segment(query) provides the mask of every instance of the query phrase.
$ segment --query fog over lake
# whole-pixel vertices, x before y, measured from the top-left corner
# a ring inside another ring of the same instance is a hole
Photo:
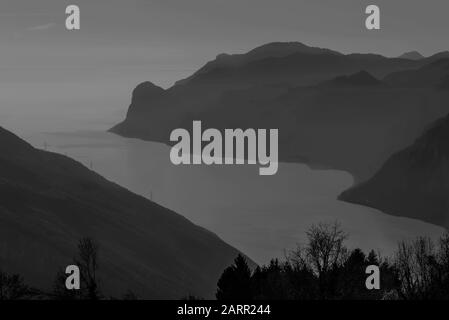
[[[259,176],[257,165],[208,166],[204,165],[174,166],[169,159],[170,148],[164,144],[124,138],[100,131],[78,131],[53,133],[29,133],[23,137],[37,147],[65,154],[81,162],[107,178],[127,188],[183,215],[195,223],[210,230],[227,242],[241,250],[259,263],[266,263],[273,257],[284,257],[285,251],[305,242],[305,231],[312,223],[338,221],[349,234],[348,244],[352,247],[358,246],[364,249],[375,249],[388,256],[395,250],[398,241],[424,235],[436,238],[442,234],[443,228],[416,220],[387,215],[377,210],[336,200],[339,193],[353,184],[353,177],[346,172],[331,170],[311,170],[307,165],[280,163],[278,173],[273,176]]]

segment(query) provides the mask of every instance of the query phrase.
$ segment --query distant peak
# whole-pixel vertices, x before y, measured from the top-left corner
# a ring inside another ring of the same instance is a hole
[[[346,76],[339,76],[330,81],[324,83],[328,85],[347,86],[374,86],[382,84],[382,82],[373,76],[368,72],[363,70],[354,74]]]
[[[411,60],[420,60],[425,58],[422,54],[417,51],[409,51],[411,52],[407,52],[399,56],[399,58]]]
[[[300,42],[271,42],[257,47],[251,50],[250,52],[258,51],[259,50],[276,49],[278,50],[295,48],[297,49],[306,48],[310,47]]]
[[[160,90],[164,91],[164,89],[156,85],[149,81],[147,81],[140,83],[135,89],[135,91],[146,90]]]
[[[232,57],[232,55],[225,53],[220,53],[222,54],[218,54],[216,57],[217,61],[219,59],[225,59],[231,57]]]
[[[144,98],[151,98],[162,95],[165,91],[164,89],[152,83],[153,82],[145,81],[147,82],[140,83],[133,91],[133,100],[137,98],[141,99]]]
[[[341,54],[339,52],[324,48],[312,47],[300,42],[272,42],[260,46],[255,48],[247,53],[247,55],[252,56],[257,56],[259,55],[273,57],[281,57],[289,55],[296,53],[304,53],[315,54],[324,53]]]
[[[190,77],[176,82],[176,86],[185,84],[213,70],[227,68],[234,68],[257,61],[273,58],[277,58],[281,59],[296,54],[318,55],[322,54],[333,55],[344,55],[341,53],[330,49],[314,47],[309,46],[300,42],[272,42],[257,47],[245,53],[233,54],[228,54],[224,53],[218,54],[214,60],[207,63]]]

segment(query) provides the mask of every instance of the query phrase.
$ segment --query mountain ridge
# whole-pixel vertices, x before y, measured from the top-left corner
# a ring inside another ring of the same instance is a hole
[[[271,42],[257,47],[241,54],[228,54],[224,53],[218,54],[214,60],[208,62],[191,76],[185,79],[177,81],[174,85],[182,85],[200,75],[211,71],[212,69],[228,67],[237,67],[247,63],[268,58],[281,58],[296,53],[319,54],[327,53],[328,54],[342,55],[341,53],[328,49],[308,46],[300,42]]]
[[[270,50],[265,50],[266,56],[237,66],[210,68],[204,72],[197,72],[181,85],[176,85],[166,90],[164,97],[156,101],[134,101],[125,120],[110,129],[118,135],[170,144],[168,137],[174,128],[190,128],[193,120],[202,120],[203,125],[221,130],[227,128],[278,128],[280,133],[279,148],[280,161],[299,162],[348,171],[359,181],[367,179],[376,172],[389,155],[407,145],[430,123],[446,113],[449,97],[445,92],[446,82],[409,87],[387,82],[389,75],[402,72],[418,72],[434,63],[438,70],[438,62],[445,52],[418,61],[396,58],[388,58],[378,54],[333,54],[318,48],[319,54],[285,51],[279,50],[285,54],[270,56]],[[292,51],[303,49],[304,44],[296,44]],[[288,43],[284,45],[277,44],[273,47],[290,47]],[[352,150],[361,150],[357,155]],[[221,57],[232,60],[232,56]],[[131,112],[132,108],[141,112]],[[407,124],[402,120],[407,116]]]
[[[339,199],[344,201],[372,207],[394,215],[416,218],[449,228],[449,201],[447,197],[449,190],[449,142],[449,114],[437,121],[411,145],[392,155],[372,178],[347,190],[340,195]]]
[[[398,58],[413,60],[420,60],[425,58],[422,54],[417,51],[409,51],[411,52],[407,52],[399,56]]]
[[[335,77],[334,79],[324,82],[320,85],[329,86],[373,86],[384,85],[384,83],[380,80],[371,75],[369,72],[362,70],[358,72],[350,75],[348,75]]]
[[[424,66],[417,69],[408,70],[396,72],[390,74],[382,80],[390,85],[400,87],[411,87],[409,88],[418,87],[427,87],[436,88],[441,87],[444,81],[445,77],[449,77],[449,58],[442,58],[434,61]]]

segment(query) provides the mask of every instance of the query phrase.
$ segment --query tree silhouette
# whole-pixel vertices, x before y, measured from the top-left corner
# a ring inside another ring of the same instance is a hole
[[[367,261],[366,256],[363,251],[357,248],[352,251],[351,252],[345,262],[344,262],[338,275],[338,286],[336,295],[341,299],[366,299],[369,292],[366,288],[365,283],[366,276],[365,271],[367,265]]]
[[[401,242],[395,257],[395,269],[399,280],[398,295],[401,299],[412,300],[449,299],[449,291],[448,287],[449,283],[449,235],[446,234],[438,241],[437,246],[430,238],[420,237],[413,241],[409,242]]]
[[[244,256],[238,255],[231,266],[225,269],[217,284],[216,299],[221,300],[285,300],[289,299],[302,300],[318,299],[411,300],[449,299],[449,232],[435,242],[422,236],[412,241],[400,242],[392,261],[371,250],[368,254],[357,248],[350,251],[345,246],[346,233],[342,231],[337,223],[331,224],[322,223],[312,226],[307,232],[307,242],[287,255],[285,261],[273,258],[268,265],[257,266],[252,273]],[[63,269],[58,270],[51,294],[31,288],[25,284],[22,277],[16,274],[10,275],[0,270],[0,300],[41,299],[82,299],[97,300],[103,298],[99,288],[98,273],[98,245],[90,238],[83,238],[78,243],[78,251],[73,263],[80,268],[81,290],[67,290],[65,284],[67,277]],[[381,290],[368,290],[365,285],[366,275],[365,270],[368,265],[377,265],[380,270]],[[125,300],[134,300],[139,299],[131,290],[120,297]],[[189,296],[184,300],[197,300],[197,297]]]
[[[332,224],[322,223],[311,226],[306,233],[308,241],[305,247],[299,247],[296,251],[292,253],[294,260],[304,261],[316,276],[318,281],[318,290],[320,299],[325,299],[336,293],[334,292],[337,280],[336,275],[337,269],[342,266],[347,257],[348,251],[344,245],[347,235],[341,228],[339,224],[336,222]]]
[[[280,300],[293,299],[303,300],[330,299],[369,300],[392,299],[426,299],[430,298],[449,299],[449,235],[444,236],[439,242],[436,250],[429,242],[418,239],[413,243],[402,243],[393,263],[371,250],[367,255],[360,249],[348,250],[344,243],[347,236],[337,223],[331,224],[322,223],[312,226],[307,232],[307,240],[306,244],[289,253],[286,260],[282,262],[277,259],[272,259],[269,265],[259,266],[251,273],[243,257],[239,257],[231,267],[226,268],[218,282],[217,299],[229,300],[234,299]],[[366,286],[366,267],[374,264],[380,268],[380,290],[369,290]],[[247,289],[249,281],[251,289]]]
[[[51,299],[66,300],[73,300],[77,299],[92,300],[97,300],[101,298],[97,276],[98,270],[98,246],[92,238],[85,237],[79,240],[77,246],[78,251],[73,260],[74,265],[78,266],[80,273],[80,290],[68,290],[66,287],[66,280],[68,275],[66,274],[64,269],[58,270],[53,285],[52,291],[49,295]]]
[[[285,300],[290,299],[289,290],[289,283],[288,274],[286,270],[286,264],[280,263],[278,259],[273,259],[268,266],[261,267],[257,267],[252,276],[251,282],[252,284],[252,291],[254,299],[261,300]]]
[[[81,283],[81,289],[83,293],[85,298],[91,300],[97,300],[100,298],[100,294],[98,282],[97,278],[98,262],[98,246],[93,239],[87,237],[81,239],[78,244],[78,254],[74,260],[75,264],[79,267],[80,271]]]
[[[82,299],[82,297],[81,293],[77,290],[68,290],[66,287],[66,283],[67,275],[62,268],[57,271],[55,279],[53,285],[51,294],[49,294],[50,298],[56,300],[73,300]]]
[[[251,271],[245,259],[240,253],[235,260],[233,265],[227,268],[223,273],[217,284],[218,288],[216,294],[216,298],[219,300],[231,300],[233,299],[248,300],[252,298],[251,285]]]
[[[20,300],[29,299],[34,296],[34,290],[30,289],[27,285],[26,286],[22,277],[16,274],[10,275],[0,270],[0,300]]]

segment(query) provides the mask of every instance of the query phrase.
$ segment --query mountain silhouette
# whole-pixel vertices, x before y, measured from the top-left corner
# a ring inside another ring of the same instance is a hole
[[[354,54],[344,55],[333,50],[310,47],[300,43],[287,43],[271,43],[252,50],[244,54],[230,55],[220,55],[214,60],[209,62],[188,78],[178,82],[172,87],[164,91],[151,89],[150,99],[137,96],[133,100],[125,120],[109,130],[123,136],[163,142],[167,142],[171,130],[187,122],[186,115],[191,118],[206,112],[213,112],[213,108],[218,105],[230,95],[234,95],[239,91],[252,90],[257,99],[270,99],[293,87],[315,85],[338,76],[349,75],[364,70],[380,79],[392,72],[415,68],[425,65],[425,59],[418,61],[384,57],[380,55],[368,54]]]
[[[100,244],[99,274],[101,286],[105,294],[120,296],[130,289],[142,298],[155,298],[178,299],[190,294],[212,298],[215,291],[216,282],[224,268],[232,262],[239,252],[225,243],[212,233],[190,222],[183,217],[109,181],[75,161],[64,156],[36,149],[10,132],[0,127],[0,256],[1,266],[4,271],[22,274],[28,283],[43,289],[49,289],[59,267],[64,267],[72,263],[72,258],[75,254],[77,241],[83,237],[91,237]]]
[[[405,59],[391,58],[373,54],[353,54],[343,55],[330,50],[318,49],[294,51],[284,56],[275,51],[268,50],[262,54],[249,53],[242,55],[219,55],[215,60],[208,63],[188,78],[176,83],[175,87],[181,85],[199,86],[207,85],[210,89],[211,85],[220,86],[225,90],[246,87],[250,85],[258,85],[278,83],[294,86],[316,84],[327,79],[341,75],[348,75],[365,69],[376,77],[381,78],[389,73],[422,66],[424,62]]]
[[[379,80],[374,77],[369,73],[365,71],[361,71],[352,75],[344,76],[339,76],[329,81],[324,82],[323,85],[328,86],[374,86],[383,85],[383,82]]]
[[[318,54],[343,55],[341,53],[328,49],[323,48],[311,47],[299,42],[273,42],[255,48],[244,54],[218,54],[215,60],[209,62],[192,75],[186,79],[178,81],[176,85],[184,84],[189,81],[197,78],[209,73],[217,72],[217,70],[223,70],[223,69],[240,67],[249,63],[269,58],[281,58],[298,53],[315,55]]]
[[[431,62],[449,58],[449,51],[444,51],[437,53],[425,59]]]
[[[418,52],[416,51],[409,51],[411,52],[407,52],[399,56],[398,58],[413,60],[418,60],[426,58]]]
[[[360,72],[354,75],[339,77],[317,86],[293,88],[274,98],[258,102],[255,96],[250,94],[244,99],[241,94],[238,100],[231,100],[222,104],[221,112],[214,112],[214,121],[206,117],[206,122],[216,127],[221,122],[231,122],[232,114],[239,114],[238,127],[275,127],[279,129],[280,135],[279,147],[280,157],[284,161],[305,162],[312,166],[316,165],[348,171],[359,181],[367,180],[376,172],[391,154],[410,144],[428,125],[448,112],[449,95],[444,91],[436,91],[432,88],[422,88],[406,89],[387,85],[364,72]],[[228,116],[224,113],[227,104]],[[237,111],[245,109],[249,112]],[[257,115],[257,120],[252,119]]]
[[[426,87],[440,88],[444,88],[444,83],[445,79],[449,76],[449,58],[444,58],[435,61],[416,70],[409,70],[397,72],[391,74],[382,79],[387,83],[393,86],[400,87],[417,87],[421,88]]]
[[[449,115],[438,121],[411,145],[391,156],[377,173],[369,180],[342,193],[340,199],[346,201],[376,208],[390,214],[414,218],[426,221],[449,228],[449,130]]]
[[[128,115],[130,116],[133,114],[144,114],[147,109],[147,105],[154,105],[163,98],[166,93],[164,89],[148,81],[140,84],[133,90],[131,104],[128,110]]]
[[[311,47],[299,42],[273,42],[258,47],[249,51],[246,55],[255,58],[283,57],[296,53],[323,54],[330,54],[343,55],[336,51],[324,48]]]
[[[348,171],[359,181],[367,180],[376,172],[391,154],[410,144],[429,124],[447,113],[448,95],[442,90],[435,92],[435,87],[425,82],[414,87],[405,87],[394,81],[390,84],[390,74],[402,71],[411,72],[431,67],[432,63],[438,63],[434,56],[416,61],[371,54],[342,54],[324,49],[307,49],[307,53],[302,52],[303,44],[280,43],[255,48],[257,59],[251,59],[251,52],[241,55],[226,55],[211,62],[187,79],[168,89],[155,100],[133,99],[125,120],[113,127],[110,131],[123,136],[167,143],[172,129],[179,128],[190,130],[193,120],[201,120],[204,126],[223,130],[227,128],[278,128],[280,133],[279,140],[279,155],[281,161],[300,162]],[[228,63],[217,64],[222,58]]]

